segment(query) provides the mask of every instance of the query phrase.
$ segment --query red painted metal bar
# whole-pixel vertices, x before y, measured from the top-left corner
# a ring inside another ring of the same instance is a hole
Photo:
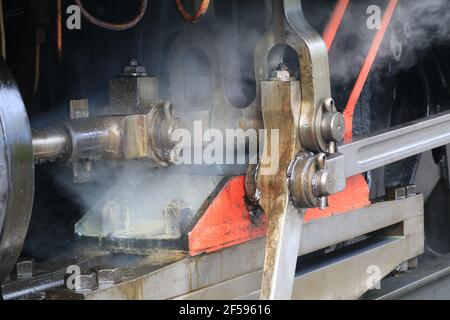
[[[345,136],[345,140],[347,141],[352,139],[353,122],[353,116],[355,108],[367,79],[380,47],[395,10],[399,0],[389,0],[389,2],[381,22],[381,26],[376,35],[372,43],[371,47],[363,65],[344,112],[346,129]]]
[[[330,20],[325,29],[323,35],[323,39],[325,43],[328,50],[330,50],[331,47],[337,32],[340,26],[347,8],[350,0],[338,0],[331,16]]]

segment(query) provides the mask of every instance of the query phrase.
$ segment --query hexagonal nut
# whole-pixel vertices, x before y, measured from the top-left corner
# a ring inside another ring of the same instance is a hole
[[[409,197],[415,196],[417,193],[417,189],[416,185],[410,185],[406,187],[406,196]]]
[[[75,278],[75,291],[80,292],[92,291],[93,290],[97,288],[97,276],[94,272],[87,274],[77,275]]]
[[[34,259],[22,259],[17,262],[16,266],[16,270],[17,278],[20,279],[30,278],[32,277],[34,273],[35,263]]]
[[[146,69],[145,67],[141,66],[127,66],[124,68],[123,75],[132,76],[147,76]]]
[[[291,77],[289,71],[283,70],[277,70],[272,72],[271,77],[272,80],[286,81],[290,81],[291,79]]]
[[[406,197],[406,188],[404,187],[389,187],[386,191],[386,196],[388,200],[398,200],[405,199]]]
[[[131,58],[128,65],[124,67],[122,75],[125,76],[140,76],[144,77],[147,76],[146,69],[144,66],[140,65],[140,64],[137,59],[133,58]]]
[[[114,284],[120,282],[122,279],[122,271],[120,268],[112,267],[101,267],[103,268],[98,268],[94,271],[97,275],[97,280],[99,285],[108,284]]]

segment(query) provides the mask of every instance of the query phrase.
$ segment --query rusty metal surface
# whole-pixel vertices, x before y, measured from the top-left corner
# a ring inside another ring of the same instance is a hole
[[[297,300],[351,300],[360,298],[368,289],[367,281],[368,277],[367,271],[369,267],[375,264],[380,267],[380,276],[385,277],[399,264],[415,254],[416,244],[413,237],[399,238],[381,238],[376,241],[359,246],[352,250],[348,250],[340,256],[334,256],[316,263],[311,263],[298,273],[295,278],[292,299]],[[258,270],[203,289],[174,298],[178,300],[255,300],[259,299],[262,271]]]
[[[299,210],[294,207],[290,199],[290,194],[288,184],[288,168],[292,160],[301,149],[298,126],[301,104],[300,83],[296,81],[268,81],[262,83],[262,110],[264,122],[264,127],[268,132],[268,136],[265,141],[263,157],[261,159],[258,177],[258,188],[261,192],[261,198],[259,203],[268,217],[266,248],[261,294],[262,299],[289,299],[291,294],[301,230],[305,210]],[[269,156],[269,151],[279,147],[278,165]],[[272,135],[278,131],[278,139],[273,140]]]
[[[319,152],[323,152],[328,150],[328,144],[321,131],[321,126],[317,123],[317,119],[322,119],[322,110],[320,106],[323,100],[331,97],[329,66],[327,49],[321,37],[308,23],[303,13],[301,0],[283,0],[285,16],[289,25],[297,36],[293,38],[293,44],[295,49],[299,52],[302,93],[302,100],[300,124],[300,137],[303,147],[308,150]]]
[[[380,202],[369,207],[353,211],[346,215],[337,215],[332,218],[312,221],[304,225],[302,236],[302,245],[298,254],[302,256],[334,245],[346,240],[394,225],[402,228],[396,228],[396,232],[389,235],[378,233],[384,237],[380,246],[361,246],[351,255],[336,255],[325,264],[299,266],[300,276],[294,280],[294,298],[330,298],[351,299],[356,298],[366,290],[367,276],[367,265],[380,265],[383,276],[387,274],[403,261],[419,255],[423,250],[423,197],[418,195],[403,200]],[[265,239],[258,239],[212,253],[189,258],[182,258],[178,262],[170,263],[170,253],[167,257],[169,264],[145,271],[145,262],[137,269],[130,269],[129,278],[125,276],[119,284],[103,289],[77,295],[77,299],[202,299],[258,299],[264,259]],[[72,298],[74,293],[67,290],[57,290],[51,294],[54,298],[63,299]],[[154,258],[148,265],[154,265],[169,252],[165,251],[158,255],[150,255]],[[353,270],[357,276],[357,281],[349,281],[350,274],[346,270]],[[335,232],[336,224],[347,233]],[[325,279],[320,287],[317,279]],[[318,232],[328,236],[317,237]],[[395,241],[389,241],[393,235]]]
[[[286,71],[286,66],[275,73],[270,82],[261,82],[261,105],[264,127],[269,133],[266,139],[257,179],[257,188],[246,187],[247,190],[255,190],[261,193],[259,204],[268,216],[268,229],[261,295],[262,299],[285,299],[291,296],[296,258],[295,252],[298,248],[303,221],[306,208],[319,206],[324,210],[327,206],[327,198],[333,185],[332,176],[325,166],[326,153],[336,153],[336,142],[341,140],[344,132],[342,115],[337,112],[331,95],[328,56],[327,48],[321,37],[309,24],[303,14],[301,0],[272,1],[272,19],[270,24],[272,31],[262,40],[273,46],[265,48],[272,51],[275,46],[286,45],[292,47],[299,58],[300,83],[293,81]],[[269,150],[273,153],[278,151],[278,167],[269,174],[264,173],[273,160],[268,155]],[[272,140],[273,130],[279,131],[278,146]],[[248,198],[254,198],[252,193]],[[263,57],[259,56],[262,63]]]

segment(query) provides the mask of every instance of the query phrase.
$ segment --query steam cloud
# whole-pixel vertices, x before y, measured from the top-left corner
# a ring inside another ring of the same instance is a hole
[[[397,72],[404,71],[414,66],[420,58],[422,53],[434,46],[448,43],[450,31],[450,2],[446,0],[434,0],[418,1],[400,0],[385,36],[384,41],[380,49],[372,70],[375,73],[386,67],[390,61],[395,61]],[[360,19],[358,25],[344,31],[347,41],[335,44],[339,49],[339,56],[331,61],[330,69],[335,80],[346,82],[352,79],[359,71],[362,66],[353,62],[363,60],[373,39],[371,35],[363,39],[361,34],[367,34],[367,29],[366,21]],[[354,15],[368,19],[367,8],[371,4],[369,0],[359,2],[352,2],[353,9],[347,18],[355,19]],[[380,6],[382,16],[384,7]]]
[[[132,211],[136,214],[137,220],[162,220],[162,210],[172,199],[180,197],[186,200],[194,211],[198,208],[219,181],[220,177],[190,176],[180,176],[170,175],[167,169],[152,170],[147,167],[133,163],[128,163],[115,168],[107,165],[96,167],[96,183],[85,186],[74,186],[71,181],[61,178],[59,174],[54,175],[66,189],[76,196],[86,211],[97,208],[102,201],[118,197],[129,198]],[[440,44],[448,40],[450,32],[450,0],[428,0],[426,1],[401,1],[386,40],[392,42],[384,44],[374,68],[381,68],[386,59],[392,59],[395,41],[400,42],[402,47],[402,58],[400,62],[400,69],[406,69],[414,65],[418,58],[417,52],[426,50],[435,44]],[[252,86],[253,74],[246,69],[249,65],[253,70],[253,49],[258,39],[264,34],[260,26],[242,31],[246,38],[246,42],[238,35],[240,31],[226,25],[216,39],[225,63],[224,72],[224,80],[228,83],[226,92],[229,100],[235,104],[244,106],[251,102],[248,97],[254,94]],[[348,70],[359,70],[360,65],[354,65],[352,57],[356,54],[353,46],[347,44],[342,58],[332,62],[331,70],[335,79],[348,80],[348,75],[356,73]],[[360,42],[360,29],[355,28],[346,35]],[[366,12],[368,1],[357,3],[352,4],[361,6],[360,14]],[[189,61],[185,61],[185,65],[196,65]],[[202,100],[194,94],[192,100]],[[367,28],[364,22],[359,28]],[[372,41],[369,36],[368,41]]]

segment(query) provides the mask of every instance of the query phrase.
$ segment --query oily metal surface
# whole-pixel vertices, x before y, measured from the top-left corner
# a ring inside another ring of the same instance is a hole
[[[285,16],[288,24],[297,36],[292,44],[299,53],[302,93],[302,104],[300,122],[300,139],[303,147],[309,151],[325,152],[328,146],[323,136],[320,125],[316,120],[322,118],[323,109],[320,106],[323,100],[331,97],[330,77],[329,70],[328,52],[324,43],[321,37],[308,23],[303,13],[301,0],[284,0],[283,3]]]
[[[0,59],[0,282],[4,281],[14,266],[22,248],[30,220],[34,188],[34,169],[31,132],[24,104],[15,82],[11,75],[5,62]]]
[[[285,82],[281,81],[267,81],[262,83],[262,111],[265,129],[269,131],[264,146],[264,151],[258,175],[258,188],[261,192],[261,198],[259,203],[264,210],[268,217],[268,225],[263,276],[261,292],[261,299],[290,299],[291,296],[301,230],[303,222],[303,216],[304,210],[296,210],[290,200],[288,185],[288,168],[292,160],[301,149],[299,139],[297,122],[300,116],[300,83],[296,81]],[[268,149],[278,157],[276,162],[267,157]]]
[[[303,14],[301,0],[285,0],[283,1],[272,1],[272,22],[279,32],[285,30],[278,44],[286,44],[295,50],[298,55],[300,64],[300,83],[293,81],[286,83],[279,81],[263,82],[261,88],[261,107],[265,130],[279,130],[278,145],[278,168],[274,174],[262,174],[263,164],[259,169],[258,188],[261,192],[260,204],[268,216],[267,240],[261,292],[261,299],[291,299],[297,255],[303,221],[304,209],[295,207],[292,203],[288,186],[288,168],[298,152],[305,150],[321,152],[326,151],[328,147],[321,130],[320,121],[323,111],[321,107],[324,100],[330,97],[330,83],[327,50],[322,38],[311,27]],[[266,151],[274,152],[275,145],[271,140],[271,133],[269,133],[261,163],[270,163],[270,159],[265,158]]]
[[[422,194],[405,199],[377,203],[370,206],[352,211],[344,215],[336,215],[328,219],[313,220],[304,224],[298,256],[318,251],[368,233],[404,222],[403,237],[399,236],[382,238],[381,246],[363,248],[358,247],[356,255],[343,257],[339,255],[333,257],[337,260],[328,264],[301,265],[294,282],[294,298],[339,298],[343,299],[356,298],[363,293],[362,289],[367,283],[367,265],[380,265],[383,276],[404,261],[418,254],[423,248],[423,241],[416,241],[418,236],[423,237],[423,200]],[[100,290],[84,293],[82,298],[91,300],[104,299],[237,299],[257,299],[259,294],[264,256],[265,238],[260,238],[216,252],[185,259],[180,256],[181,260],[143,274],[137,272],[119,284]],[[57,298],[62,299],[69,298],[63,290],[58,290]],[[322,277],[330,277],[329,281],[316,281]],[[349,273],[348,269],[358,273]],[[321,282],[324,286],[317,286]]]

